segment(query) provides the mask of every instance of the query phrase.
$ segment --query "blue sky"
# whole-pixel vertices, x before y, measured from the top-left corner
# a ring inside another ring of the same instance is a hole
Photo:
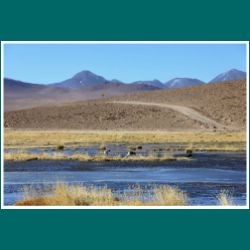
[[[4,47],[4,77],[20,80],[33,83],[52,83],[61,81],[69,78],[80,71],[85,70],[89,70],[104,77],[109,80],[116,79],[126,82],[132,82],[138,80],[148,80],[157,79],[164,82],[176,77],[184,77],[197,78],[206,82],[210,80],[219,74],[233,68],[246,71],[246,45],[240,44],[136,44],[6,44]]]

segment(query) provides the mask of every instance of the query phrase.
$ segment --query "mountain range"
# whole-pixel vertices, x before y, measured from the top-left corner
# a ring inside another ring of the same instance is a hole
[[[28,83],[7,78],[4,79],[4,89],[5,111],[34,107],[46,104],[53,104],[83,100],[97,99],[101,99],[113,96],[141,92],[145,92],[160,89],[169,89],[194,86],[205,84],[204,82],[198,79],[186,78],[175,78],[166,82],[162,82],[156,79],[152,80],[138,81],[130,83],[125,83],[116,79],[108,80],[87,70],[83,70],[72,77],[63,81],[50,84],[38,84]],[[232,69],[213,78],[210,83],[232,80],[246,79],[246,73],[235,69]]]
[[[57,83],[50,84],[50,86],[57,87],[72,89],[76,89],[88,87],[98,86],[112,83],[121,84],[126,84],[118,79],[108,80],[101,76],[97,75],[87,70],[83,70],[75,75],[71,78],[61,82]],[[142,89],[147,85],[152,87],[159,88],[175,88],[193,86],[206,83],[198,79],[188,78],[175,78],[166,82],[162,82],[156,79],[152,80],[144,80],[136,81],[129,84],[132,86],[135,84],[140,84]],[[231,80],[237,80],[246,79],[246,72],[241,71],[236,69],[232,69],[228,71],[220,74],[213,78],[209,83],[217,82],[221,82]]]

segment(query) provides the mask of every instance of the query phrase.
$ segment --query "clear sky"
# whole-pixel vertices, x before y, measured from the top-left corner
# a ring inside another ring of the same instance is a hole
[[[176,77],[184,77],[197,78],[206,82],[209,81],[217,75],[233,68],[246,71],[246,45],[240,44],[135,44],[33,44],[6,44],[4,47],[4,77],[6,77],[32,83],[53,83],[68,79],[80,71],[85,70],[89,70],[110,80],[117,79],[127,83],[139,80],[148,80],[157,79],[164,82]]]

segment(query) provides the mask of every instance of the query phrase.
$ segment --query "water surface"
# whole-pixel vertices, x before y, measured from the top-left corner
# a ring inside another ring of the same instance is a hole
[[[243,152],[231,153],[219,152],[217,153],[196,153],[191,161],[142,162],[89,162],[52,160],[23,162],[5,162],[4,169],[4,201],[5,205],[12,205],[22,198],[24,187],[31,187],[37,190],[50,190],[55,183],[62,182],[73,184],[81,184],[95,186],[106,186],[114,191],[119,197],[119,193],[131,191],[131,186],[138,184],[146,190],[145,197],[152,193],[152,188],[158,185],[171,185],[179,188],[187,193],[191,205],[218,205],[217,196],[221,191],[225,190],[231,194],[236,205],[245,205],[246,201],[246,154]]]

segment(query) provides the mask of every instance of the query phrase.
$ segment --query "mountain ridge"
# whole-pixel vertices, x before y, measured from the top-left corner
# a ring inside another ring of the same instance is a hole
[[[125,83],[116,79],[108,80],[101,76],[95,74],[89,71],[84,70],[76,74],[72,77],[64,81],[53,84],[37,84],[20,81],[9,78],[4,78],[4,107],[5,111],[17,110],[20,109],[41,106],[52,104],[58,105],[67,102],[71,102],[85,100],[108,98],[114,96],[118,96],[132,93],[145,92],[156,90],[171,89],[196,86],[197,85],[208,85],[198,79],[190,78],[175,78],[165,83],[163,83],[156,79],[147,81],[138,81],[130,83]],[[227,72],[220,74],[225,76]],[[246,76],[243,71],[242,77]],[[229,76],[235,77],[234,73]],[[235,73],[235,70],[231,71],[229,71]]]
[[[218,75],[209,82],[209,83],[222,82],[230,80],[241,80],[246,79],[246,72],[235,69],[230,69],[232,70],[229,70]]]
[[[200,84],[217,82],[221,82],[229,80],[241,80],[246,79],[246,72],[235,69],[231,69],[218,75],[208,82],[205,82],[195,78],[181,77],[177,77],[169,80],[165,82],[162,82],[157,79],[149,80],[141,80],[135,81],[131,83],[126,83],[117,79],[108,80],[102,76],[96,74],[88,70],[83,70],[77,73],[70,78],[60,82],[48,84],[46,84],[47,87],[58,87],[71,89],[75,89],[82,88],[88,86],[96,86],[104,84],[112,83],[127,84],[127,85],[132,84],[143,84],[151,86],[158,88],[170,88],[181,87],[192,86]],[[32,84],[32,86],[44,85],[44,84],[27,83],[27,82],[10,78],[4,78],[4,79],[13,81],[18,82],[22,85]]]

